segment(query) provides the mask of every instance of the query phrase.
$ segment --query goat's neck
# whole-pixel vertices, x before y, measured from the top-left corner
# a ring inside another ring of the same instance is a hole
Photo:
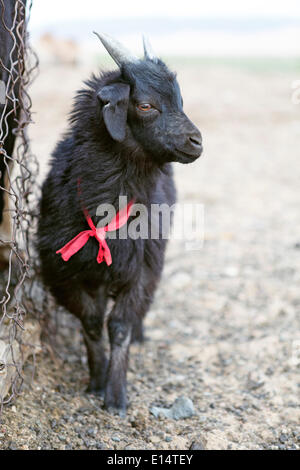
[[[137,155],[133,158],[124,158],[119,154],[109,158],[102,158],[98,174],[94,173],[89,166],[86,167],[81,179],[82,183],[82,196],[84,204],[90,213],[94,215],[97,207],[101,204],[105,203],[113,204],[117,210],[119,206],[119,196],[126,196],[129,200],[134,199],[135,201],[146,205],[151,204],[151,197],[162,175],[167,169],[159,166],[149,160]]]

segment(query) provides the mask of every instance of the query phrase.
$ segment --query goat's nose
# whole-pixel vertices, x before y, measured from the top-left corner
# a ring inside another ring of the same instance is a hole
[[[201,135],[192,135],[194,136],[190,136],[189,139],[190,143],[194,146],[192,147],[199,148],[199,150],[202,146],[202,140]]]

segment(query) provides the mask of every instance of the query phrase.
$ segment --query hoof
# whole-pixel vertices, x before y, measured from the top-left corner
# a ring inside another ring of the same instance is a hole
[[[118,415],[122,418],[126,416],[127,404],[126,390],[124,390],[118,395],[113,396],[109,391],[107,388],[106,391],[104,402],[104,409],[109,412],[109,413],[114,415]]]
[[[104,398],[105,392],[105,391],[104,387],[98,386],[98,387],[93,384],[90,383],[87,388],[86,387],[85,393],[94,395],[99,397]]]
[[[144,330],[142,326],[138,326],[140,327],[135,327],[132,332],[131,339],[131,344],[140,344],[144,343],[146,339],[145,340]]]
[[[126,407],[124,408],[117,408],[113,406],[108,406],[104,405],[104,410],[108,412],[110,414],[115,416],[119,416],[121,418],[125,418],[126,416]]]

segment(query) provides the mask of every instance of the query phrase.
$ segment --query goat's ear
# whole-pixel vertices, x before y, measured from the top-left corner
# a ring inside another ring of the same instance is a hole
[[[125,139],[126,133],[126,127],[128,106],[129,100],[130,86],[122,83],[116,83],[114,84],[105,86],[98,92],[98,97],[103,104],[104,102],[103,111],[103,116],[106,127],[112,138],[120,143]]]

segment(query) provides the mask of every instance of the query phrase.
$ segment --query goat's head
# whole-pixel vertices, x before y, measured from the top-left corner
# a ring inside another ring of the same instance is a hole
[[[119,67],[121,72],[121,77],[116,81],[112,82],[105,86],[99,91],[98,96],[101,102],[104,121],[107,129],[113,139],[122,143],[129,134],[146,153],[161,163],[169,161],[175,161],[183,163],[190,163],[199,157],[202,152],[202,139],[199,131],[183,112],[183,103],[178,83],[175,76],[160,59],[155,56],[148,42],[144,38],[144,49],[145,55],[143,60],[139,60],[116,41],[106,35],[100,35],[96,33],[103,44]]]

